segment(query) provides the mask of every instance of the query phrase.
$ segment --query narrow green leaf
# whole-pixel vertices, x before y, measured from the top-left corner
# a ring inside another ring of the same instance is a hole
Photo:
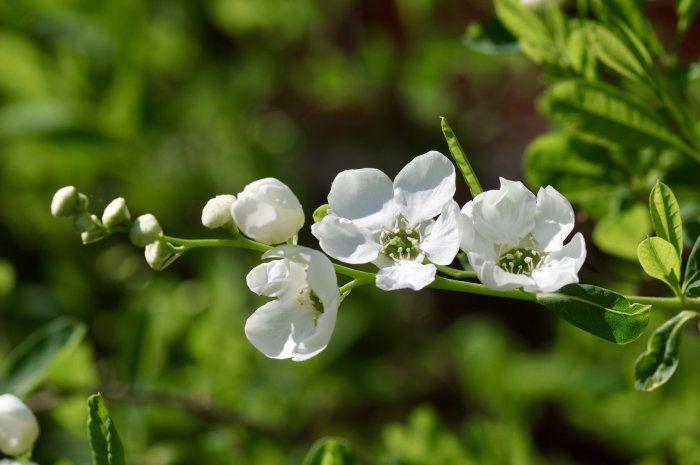
[[[679,266],[682,255],[683,247],[683,229],[679,206],[671,189],[663,183],[658,182],[650,193],[649,204],[652,223],[658,237],[662,238],[673,245],[677,253],[679,260]],[[680,267],[676,273],[680,277]]]
[[[448,145],[450,152],[452,155],[469,188],[472,197],[475,197],[483,191],[477,177],[470,164],[464,151],[446,119],[447,118],[441,117],[441,128]]]
[[[610,85],[602,83],[592,83],[578,80],[559,82],[550,88],[543,100],[544,110],[557,122],[586,140],[612,147],[623,146],[629,148],[657,147],[664,148],[671,146],[686,150],[687,146],[668,127],[664,120],[659,117],[656,111]]]
[[[619,28],[625,28],[630,32],[625,35],[634,35],[633,40],[643,42],[653,53],[658,54],[661,48],[658,38],[646,15],[640,7],[640,2],[637,0],[594,0],[593,5],[596,15],[609,25],[613,25]]]
[[[124,452],[122,444],[118,433],[100,393],[88,397],[88,419],[87,423],[88,433],[88,437],[92,452],[92,465],[125,465]]]
[[[651,391],[659,387],[668,381],[677,368],[681,329],[689,321],[697,317],[698,313],[691,311],[683,311],[666,322],[655,331],[649,340],[646,352],[641,355],[636,362],[635,369],[635,388],[641,391]]]
[[[700,296],[700,237],[698,237],[687,260],[683,288],[684,294],[687,294],[695,296]]]
[[[636,204],[632,208],[604,216],[595,225],[592,238],[595,245],[603,251],[614,256],[633,261],[638,260],[638,247],[640,242],[646,238],[651,228],[648,210],[643,204]]]
[[[647,274],[666,283],[676,294],[680,294],[680,281],[678,269],[680,271],[680,260],[673,245],[664,239],[657,237],[650,237],[640,243],[638,249],[638,258],[642,267]]]
[[[473,22],[468,25],[463,41],[465,45],[471,49],[480,53],[491,55],[519,53],[519,48],[517,39],[507,30],[496,17],[486,22]]]
[[[312,447],[304,460],[303,465],[358,465],[358,460],[348,441],[342,438],[328,437],[317,441]]]
[[[636,81],[648,83],[650,79],[651,58],[648,53],[641,53],[607,27],[599,23],[590,21],[585,24],[586,36],[588,40],[588,44],[593,47],[598,58],[606,65],[623,76]]]
[[[678,29],[681,33],[685,32],[692,23],[695,18],[695,16],[700,10],[700,0],[676,0],[676,9],[678,16]]]
[[[86,330],[82,323],[72,318],[66,317],[61,317],[50,322],[36,330],[11,352],[3,366],[3,379],[0,385],[0,391],[13,393],[21,397],[25,396],[44,380],[52,365],[56,360],[74,350],[82,340],[85,334]]]
[[[649,318],[650,305],[632,304],[623,296],[607,289],[585,284],[571,284],[554,293],[538,294],[537,301],[559,316],[581,329],[599,337],[618,344],[626,344],[638,338],[646,328]]]

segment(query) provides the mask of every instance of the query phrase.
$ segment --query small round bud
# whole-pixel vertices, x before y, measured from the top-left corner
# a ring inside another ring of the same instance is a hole
[[[167,267],[181,255],[171,244],[163,240],[157,240],[145,246],[145,250],[144,255],[149,266],[156,271],[161,271]]]
[[[108,235],[108,233],[105,228],[96,215],[86,212],[82,212],[75,217],[74,224],[75,228],[80,232],[83,244],[87,244],[99,241]]]
[[[10,455],[17,455],[27,453],[31,451],[39,435],[39,425],[32,411],[18,398],[11,394],[0,395],[0,450],[3,454]]]
[[[63,216],[69,217],[73,216],[87,209],[88,203],[87,197],[83,194],[79,193],[74,186],[67,186],[58,190],[54,195],[51,204],[51,212],[54,217]]]
[[[102,222],[107,226],[112,226],[122,224],[128,222],[130,219],[130,213],[126,205],[124,198],[120,197],[110,202],[105,209],[102,216]]]
[[[288,186],[274,178],[264,178],[248,184],[233,203],[231,207],[231,213],[238,228],[247,236],[258,241],[269,245],[283,243],[296,235],[303,225],[305,220],[302,207],[297,198]]]
[[[139,247],[143,247],[154,242],[162,235],[163,231],[155,216],[151,214],[145,214],[137,217],[130,229],[130,239],[133,244]]]
[[[327,215],[330,208],[329,204],[324,204],[320,206],[313,212],[312,216],[315,223],[320,222]]]
[[[222,228],[230,228],[233,224],[233,218],[231,212],[231,206],[236,199],[236,197],[232,195],[219,195],[214,198],[210,199],[204,207],[202,213],[202,224],[206,227],[211,229]]]

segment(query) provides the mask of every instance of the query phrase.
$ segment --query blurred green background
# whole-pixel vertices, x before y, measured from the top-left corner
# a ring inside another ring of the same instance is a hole
[[[446,116],[468,152],[485,188],[496,188],[498,176],[520,180],[523,147],[548,127],[533,108],[540,85],[537,68],[519,55],[482,56],[461,42],[467,23],[490,16],[489,1],[441,0],[169,0],[9,0],[0,3],[0,354],[6,354],[45,322],[67,315],[85,322],[88,336],[80,346],[53,366],[50,376],[28,398],[43,427],[34,458],[39,464],[90,464],[85,428],[86,396],[99,390],[108,401],[133,464],[300,464],[310,445],[321,436],[338,435],[350,439],[363,464],[399,465],[700,464],[700,376],[692,358],[700,351],[698,338],[685,338],[679,371],[666,387],[648,395],[633,391],[633,364],[646,341],[620,348],[575,329],[538,306],[439,292],[387,292],[361,288],[343,303],[330,347],[305,364],[267,359],[249,345],[242,330],[246,317],[263,302],[246,289],[244,277],[260,257],[243,250],[201,250],[188,253],[164,272],[151,272],[138,249],[119,236],[84,247],[68,221],[49,216],[50,198],[59,187],[72,184],[89,195],[95,213],[116,196],[124,196],[133,214],[155,213],[169,235],[192,238],[217,236],[200,225],[201,208],[213,195],[238,192],[254,179],[273,175],[288,184],[300,198],[308,216],[324,200],[333,178],[339,170],[371,166],[393,175],[411,158],[432,149],[447,152],[437,117]],[[583,280],[607,286],[627,278],[630,292],[643,277],[637,266],[604,255],[591,246]],[[306,227],[299,242],[316,246]],[[458,187],[458,202],[468,201],[464,186]],[[578,229],[589,233],[591,224],[582,217]]]

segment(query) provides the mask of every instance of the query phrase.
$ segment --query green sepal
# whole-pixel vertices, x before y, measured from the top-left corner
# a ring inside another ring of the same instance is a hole
[[[677,368],[681,329],[690,320],[696,318],[698,314],[693,311],[683,311],[666,322],[657,329],[650,338],[647,347],[647,351],[638,358],[635,365],[635,388],[641,391],[651,391],[659,387],[668,381]]]
[[[124,450],[117,430],[101,395],[99,393],[93,395],[88,398],[88,419],[87,423],[88,437],[92,453],[92,465],[125,465]]]
[[[317,440],[309,451],[304,460],[302,465],[356,465],[359,463],[356,455],[352,449],[348,441],[342,438],[331,437],[327,437]]]
[[[324,204],[315,209],[315,210],[312,215],[314,222],[317,223],[321,221],[327,215],[330,208],[329,204]]]
[[[472,196],[475,197],[483,191],[476,175],[472,168],[462,147],[447,121],[445,117],[441,117],[441,128],[449,148],[451,154],[458,168],[463,176]]]
[[[696,296],[700,296],[700,237],[698,237],[691,251],[686,264],[683,287],[683,293],[689,295]]]
[[[682,255],[683,247],[683,229],[679,205],[671,189],[666,185],[658,181],[650,193],[649,204],[652,224],[656,232],[657,236],[667,241],[673,245],[677,253],[679,260],[679,267]],[[680,267],[677,274],[680,275]]]
[[[73,351],[84,338],[86,331],[85,325],[74,318],[68,317],[60,317],[46,324],[31,334],[9,354],[2,368],[2,381],[0,385],[0,392],[7,392],[12,393],[20,397],[24,397],[41,383],[47,375],[55,361]]]
[[[679,275],[680,267],[680,259],[674,247],[671,243],[660,237],[650,237],[641,242],[638,247],[637,251],[639,262],[646,273],[653,277],[666,283],[672,291],[678,295],[680,294],[680,279]]]
[[[581,329],[601,338],[617,344],[625,344],[633,341],[641,335],[648,324],[651,306],[634,303],[630,303],[625,297],[610,290],[592,285],[580,284],[570,284],[553,293],[537,294],[537,301],[559,316]]]

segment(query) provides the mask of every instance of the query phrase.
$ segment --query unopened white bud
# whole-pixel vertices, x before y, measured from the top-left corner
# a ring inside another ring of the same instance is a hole
[[[133,244],[139,247],[143,247],[154,242],[162,235],[163,231],[155,216],[151,214],[145,214],[137,217],[130,229],[130,239]]]
[[[74,186],[67,186],[58,190],[54,195],[51,204],[51,212],[53,216],[64,216],[68,217],[73,216],[87,209],[88,203],[87,197],[83,194],[78,192]]]
[[[304,224],[304,215],[302,207],[297,198],[287,185],[274,178],[265,178],[248,184],[233,203],[231,207],[231,212],[237,226],[246,236],[266,244],[277,244],[285,242],[295,236]]]
[[[80,233],[83,244],[87,244],[99,241],[109,234],[96,215],[86,212],[82,212],[75,217],[74,224],[75,227]]]
[[[102,216],[102,222],[108,226],[113,226],[125,223],[130,220],[130,213],[126,205],[124,198],[120,197],[110,202],[105,209]]]
[[[233,218],[231,212],[231,206],[236,199],[236,197],[232,195],[218,195],[207,202],[202,211],[202,224],[206,227],[211,229],[222,228],[230,228],[233,224]]]
[[[181,255],[171,244],[163,240],[157,240],[145,246],[145,257],[148,264],[151,268],[157,271],[161,271],[167,267]]]
[[[15,455],[24,454],[31,451],[39,435],[39,425],[32,411],[18,398],[11,394],[0,395],[0,450],[3,454],[10,455]]]

